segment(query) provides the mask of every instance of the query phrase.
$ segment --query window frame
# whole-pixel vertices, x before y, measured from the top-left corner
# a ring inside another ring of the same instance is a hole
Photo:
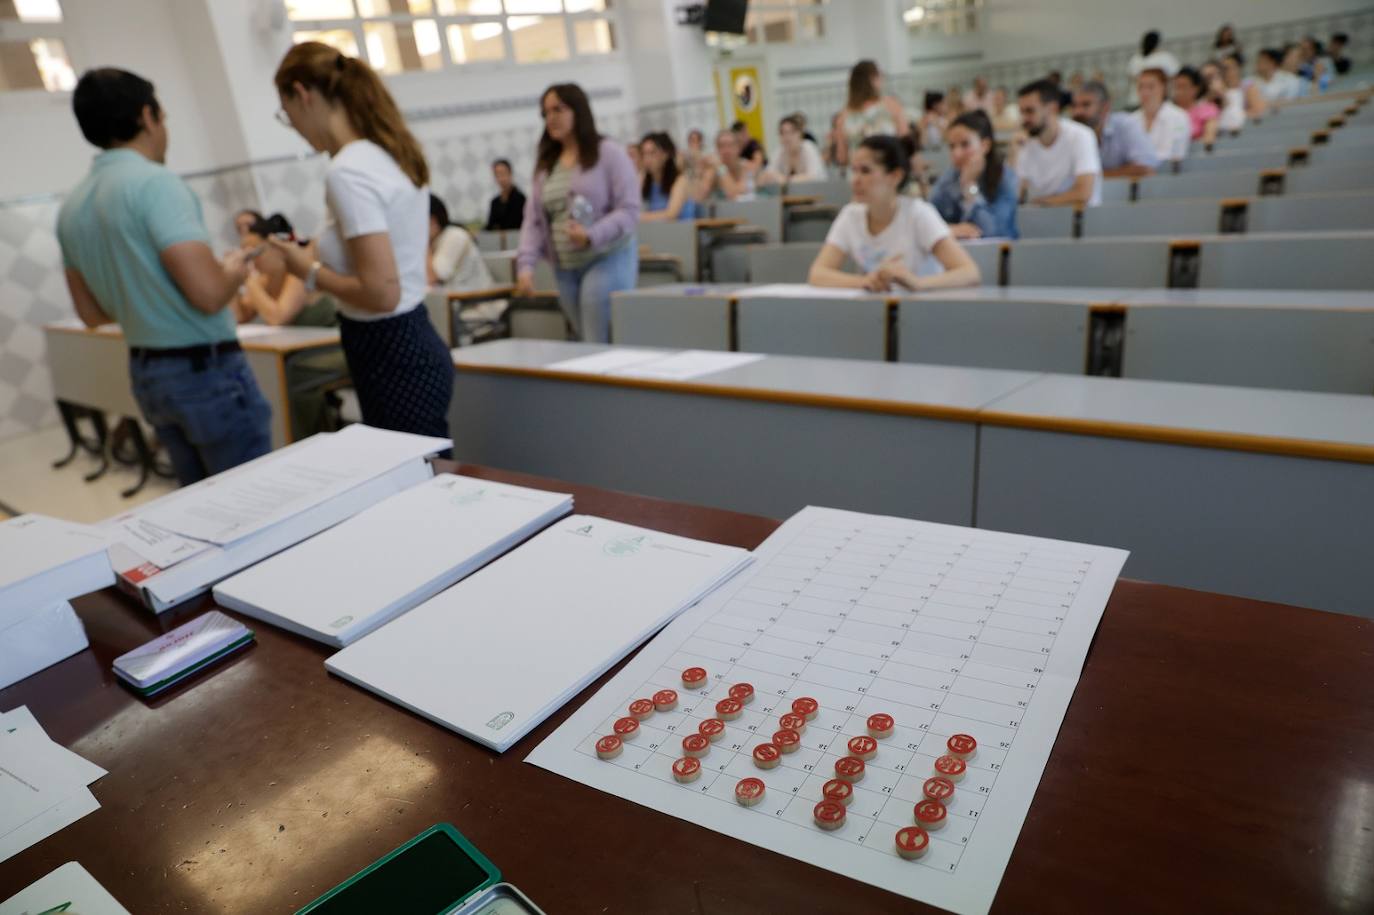
[[[61,42],[69,64],[78,79],[81,71],[73,61],[71,37],[68,32],[67,12],[59,3],[62,19],[45,21],[0,20],[0,42],[30,42],[36,39],[49,39]],[[46,100],[68,101],[73,93],[71,89],[50,90],[45,87],[17,89],[0,88],[0,110],[21,111],[41,108]]]
[[[364,25],[374,23],[408,24],[425,20],[434,21],[439,31],[441,66],[434,70],[404,70],[380,74],[389,79],[407,79],[449,71],[462,72],[482,72],[566,65],[577,62],[598,62],[623,59],[621,5],[611,2],[608,9],[568,12],[564,0],[559,0],[561,12],[537,14],[510,12],[502,0],[500,14],[441,14],[436,10],[429,14],[396,13],[365,17],[359,14],[357,3],[353,3],[355,16],[348,19],[288,19],[293,43],[296,32],[341,30],[351,32],[362,56],[372,65],[367,49]],[[516,61],[513,35],[508,20],[532,15],[560,19],[568,54],[559,60],[523,62]],[[499,23],[502,33],[503,57],[498,60],[456,62],[452,56],[448,36],[448,26],[466,26]],[[579,21],[606,20],[610,25],[617,46],[605,53],[581,53],[577,47],[575,25]]]
[[[751,0],[746,21],[746,31],[743,37],[743,46],[758,48],[814,45],[825,41],[826,20],[830,17],[831,0]],[[767,41],[762,27],[755,17],[764,12],[773,13],[788,12],[792,37],[786,41]],[[821,23],[821,34],[799,38],[803,15],[817,16]],[[759,40],[754,39],[755,30],[759,33]]]

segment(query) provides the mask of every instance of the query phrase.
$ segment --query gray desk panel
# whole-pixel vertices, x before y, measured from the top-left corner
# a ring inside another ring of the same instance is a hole
[[[1366,395],[1374,392],[1374,310],[1359,311],[1298,308],[1221,306],[1217,307],[1132,307],[1128,313],[1122,371],[1124,377]]]
[[[1203,288],[1234,287],[1284,289],[1351,289],[1374,290],[1374,233],[1336,233],[1332,232],[1283,237],[1254,235],[1208,239],[1202,242],[1198,285]]]
[[[805,283],[809,274],[810,266],[821,249],[822,243],[797,242],[773,245],[756,245],[749,248],[748,255],[749,282],[756,284],[791,283]]]
[[[1319,231],[1374,231],[1374,193],[1345,193],[1340,194],[1300,195],[1289,194],[1252,200],[1247,207],[1247,232]]]
[[[1120,178],[1122,179],[1105,179],[1103,183],[1102,196],[1103,204],[1126,202],[1131,199],[1131,189],[1134,182],[1130,179]]]
[[[1345,145],[1335,144],[1322,145],[1309,149],[1309,165],[1318,167],[1330,165],[1353,164],[1364,164],[1374,162],[1374,145],[1366,144]]]
[[[524,377],[459,372],[450,416],[458,459],[667,498],[784,518],[810,503],[966,525],[971,523],[976,430],[974,424],[845,410]]]
[[[1326,128],[1324,120],[1311,126],[1287,126],[1283,129],[1277,128],[1253,133],[1244,129],[1239,136],[1222,138],[1217,141],[1216,150],[1222,153],[1260,149],[1279,146],[1291,148],[1311,145],[1312,134],[1317,130]],[[1193,145],[1191,155],[1204,155],[1200,142]]]
[[[852,201],[852,190],[848,181],[844,179],[827,179],[822,181],[800,182],[793,182],[788,185],[786,193],[793,196],[816,196],[819,203],[840,207]]]
[[[1048,238],[1065,239],[1073,237],[1075,214],[1073,207],[1047,207],[1026,205],[1019,208],[1017,214],[1017,225],[1022,238]]]
[[[1374,308],[1374,297],[1370,293],[1345,290],[1312,290],[1308,289],[1286,290],[1238,288],[1214,289],[1167,289],[1127,290],[1121,300],[1126,306],[1166,307],[1170,306],[1195,307],[1282,308],[1286,309],[1301,308],[1324,310],[1347,310],[1366,311]]]
[[[884,360],[887,352],[887,301],[883,298],[837,299],[749,297],[740,299],[737,304],[738,346],[741,351],[835,358]]]
[[[642,246],[647,246],[651,252],[676,256],[681,260],[685,279],[689,282],[700,278],[697,231],[694,223],[690,221],[641,222],[638,228],[638,243]]]
[[[1366,191],[1374,189],[1374,161],[1355,164],[1312,165],[1292,169],[1286,174],[1284,190],[1286,194],[1331,193],[1354,191]]]
[[[1107,205],[1087,209],[1083,216],[1083,238],[1152,235],[1176,237],[1201,234],[1214,234],[1219,231],[1221,208],[1220,197],[1192,200],[1170,200]]]
[[[617,293],[612,296],[612,335],[614,343],[626,345],[674,347],[728,351],[730,347],[730,296],[723,294],[690,294],[679,291],[681,286],[664,287],[659,289]]]
[[[1089,308],[1088,304],[1045,301],[1001,302],[950,299],[936,295],[899,301],[897,361],[991,368],[1082,374],[1086,367]]]
[[[1259,169],[1243,169],[1238,171],[1211,172],[1176,175],[1164,174],[1138,179],[1138,200],[1145,200],[1209,197],[1249,197],[1259,194]]]
[[[1374,564],[1369,561],[1369,543],[1374,540],[1374,514],[1350,508],[1374,503],[1374,466],[984,425],[980,432],[977,522],[980,527],[1122,547],[1132,551],[1124,572],[1130,577],[1374,617]]]
[[[1231,152],[1226,151],[1231,147],[1223,143],[1219,143],[1215,154],[1195,153],[1181,161],[1182,174],[1192,174],[1202,172],[1226,171],[1250,168],[1266,169],[1287,167],[1291,147],[1273,147]]]
[[[1167,285],[1169,250],[1168,239],[1123,239],[1104,241],[1084,239],[1069,241],[1028,241],[1014,243],[1011,248],[1008,270],[1008,284],[1020,286],[1061,286],[1066,285],[1159,287]]]
[[[765,233],[765,243],[782,243],[783,211],[781,197],[761,197],[750,201],[719,201],[712,204],[713,215],[718,218],[734,218],[744,220],[746,224],[762,228]]]
[[[1005,241],[994,240],[961,241],[961,245],[979,267],[982,288],[997,288],[1001,282],[1002,252]]]

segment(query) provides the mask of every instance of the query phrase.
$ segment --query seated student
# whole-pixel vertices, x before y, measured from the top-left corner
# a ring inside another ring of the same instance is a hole
[[[894,136],[868,136],[852,151],[849,174],[854,201],[842,208],[831,226],[825,242],[810,269],[809,283],[819,286],[864,289],[875,293],[901,288],[914,291],[977,285],[980,280],[979,268],[952,236],[948,227],[930,204],[901,195],[909,170],[902,146]],[[931,275],[919,275],[924,262],[933,255],[944,271]],[[841,269],[846,256],[860,267],[861,274],[848,274]]]
[[[1177,162],[1187,157],[1190,143],[1192,127],[1188,114],[1168,100],[1168,82],[1165,73],[1158,69],[1148,69],[1140,74],[1137,80],[1137,91],[1141,106],[1131,115],[1149,139],[1160,161]]]
[[[1041,206],[1098,206],[1101,201],[1102,172],[1096,135],[1088,127],[1060,116],[1060,92],[1053,83],[1042,79],[1023,86],[1018,95],[1023,129],[1027,135],[1016,164],[1021,181],[1021,200]]]
[[[706,159],[702,182],[703,187],[698,192],[700,201],[712,196],[717,199],[734,200],[746,200],[754,198],[756,168],[753,163],[744,159],[739,152],[741,148],[737,136],[731,130],[721,130],[716,137],[716,154]]]
[[[1010,100],[1006,87],[1000,86],[993,91],[992,114],[994,128],[998,131],[1012,132],[1018,129],[1020,119],[1018,106]]]
[[[338,325],[337,301],[324,291],[307,292],[303,281],[288,272],[285,256],[265,241],[273,236],[295,239],[294,230],[286,217],[279,213],[257,220],[242,237],[242,247],[250,258],[250,272],[232,306],[239,324],[257,319],[272,326],[303,326],[332,327]]]
[[[815,143],[805,138],[803,124],[795,115],[789,115],[781,119],[779,126],[780,147],[778,153],[759,177],[759,185],[783,185],[793,181],[816,181],[825,179],[826,174],[820,151]]]
[[[946,133],[952,166],[936,181],[928,200],[950,226],[951,234],[958,239],[988,237],[1017,238],[1016,214],[1019,185],[1015,173],[1007,167],[995,145],[991,121],[983,110],[973,109],[957,118]]]
[[[1092,79],[1074,94],[1074,119],[1095,132],[1099,145],[1099,153],[1104,178],[1147,176],[1153,174],[1158,164],[1158,157],[1140,125],[1125,113],[1112,111],[1110,94],[1103,83]]]
[[[1186,112],[1190,126],[1190,140],[1200,140],[1209,151],[1215,143],[1218,132],[1218,121],[1220,112],[1216,104],[1205,98],[1202,78],[1198,70],[1189,66],[1184,66],[1174,78],[1174,97],[1176,105]]]
[[[244,234],[242,245],[251,258],[252,269],[233,305],[237,320],[242,324],[255,319],[272,326],[334,327],[339,324],[336,299],[322,290],[307,292],[303,280],[288,273],[285,255],[265,241],[270,237],[295,239],[293,228],[282,214],[274,214],[267,218],[261,218]],[[325,387],[348,377],[347,362],[341,348],[295,355],[285,363],[292,438],[297,440],[327,430]],[[262,248],[255,258],[251,254]]]
[[[441,288],[451,292],[467,292],[494,288],[496,284],[472,236],[462,227],[451,223],[446,206],[435,194],[429,193],[430,213],[428,235],[427,281],[431,289]]]
[[[945,130],[948,124],[946,113],[947,108],[944,94],[937,91],[926,91],[923,98],[923,111],[919,120],[920,142],[921,149],[933,151],[940,149],[943,143]]]
[[[513,182],[511,162],[503,158],[495,161],[492,165],[492,174],[500,192],[490,202],[488,219],[485,227],[486,231],[507,230],[519,230],[522,225],[526,200],[525,196]]]
[[[1352,64],[1350,59],[1345,53],[1348,43],[1348,35],[1343,32],[1337,32],[1332,34],[1327,45],[1328,52],[1335,75],[1344,75],[1350,72]]]
[[[763,169],[766,159],[765,152],[761,144],[750,133],[744,121],[735,121],[730,128],[735,135],[740,145],[740,157],[753,165],[757,171]]]
[[[642,204],[639,218],[640,222],[656,222],[696,219],[699,213],[697,203],[691,196],[689,178],[678,170],[676,147],[667,133],[657,132],[646,135],[640,145],[644,171],[642,181]]]
[[[1218,124],[1220,130],[1235,133],[1243,129],[1253,104],[1257,104],[1260,110],[1263,111],[1263,100],[1257,87],[1244,85],[1242,69],[1243,61],[1238,55],[1229,55],[1220,61],[1220,79],[1223,102]]]
[[[1145,33],[1141,41],[1140,50],[1132,56],[1128,64],[1128,69],[1131,80],[1131,93],[1130,104],[1140,104],[1137,94],[1139,76],[1147,70],[1154,69],[1160,70],[1164,75],[1165,79],[1172,78],[1179,68],[1179,62],[1173,54],[1160,48],[1161,36],[1157,30],[1152,30]]]
[[[1266,104],[1297,98],[1302,92],[1302,81],[1297,75],[1283,68],[1285,54],[1282,50],[1270,48],[1260,50],[1255,62],[1255,76],[1252,83],[1258,88]]]

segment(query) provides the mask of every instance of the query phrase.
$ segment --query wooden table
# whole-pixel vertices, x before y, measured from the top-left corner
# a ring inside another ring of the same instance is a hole
[[[436,821],[451,821],[541,906],[550,912],[926,912],[903,898],[612,797],[524,763],[522,758],[606,677],[501,757],[326,674],[325,647],[255,622],[259,644],[237,659],[149,705],[113,682],[110,659],[209,605],[155,618],[112,591],[77,601],[93,648],[0,693],[0,709],[27,703],[55,739],[111,770],[93,789],[103,808],[0,866],[0,899],[69,860],[78,860],[127,907],[137,913],[290,912]],[[999,912],[1132,911],[1368,911],[1374,904],[1374,623],[1368,620],[1122,580],[1115,590],[993,907]],[[579,510],[689,536],[753,548],[777,525],[766,519],[648,499],[469,466],[464,474],[574,492]]]

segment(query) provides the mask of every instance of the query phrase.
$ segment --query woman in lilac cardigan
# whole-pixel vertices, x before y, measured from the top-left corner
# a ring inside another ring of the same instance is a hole
[[[610,342],[610,293],[635,288],[638,270],[637,229],[640,205],[639,178],[622,144],[599,136],[585,92],[575,84],[556,84],[545,91],[540,104],[546,128],[539,143],[534,177],[526,205],[517,258],[516,295],[532,295],[534,266],[541,256],[554,266],[563,311],[581,341]]]

